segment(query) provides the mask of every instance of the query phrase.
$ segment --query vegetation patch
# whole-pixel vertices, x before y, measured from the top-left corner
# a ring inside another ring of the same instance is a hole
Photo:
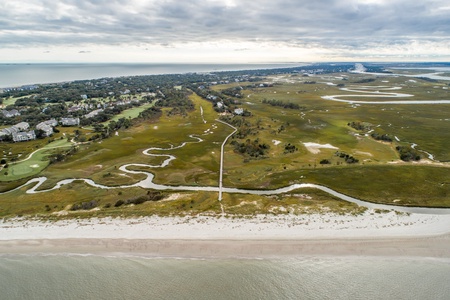
[[[396,149],[399,153],[400,157],[400,159],[407,162],[410,161],[419,161],[421,158],[420,154],[414,149],[412,147],[408,146],[397,146]]]

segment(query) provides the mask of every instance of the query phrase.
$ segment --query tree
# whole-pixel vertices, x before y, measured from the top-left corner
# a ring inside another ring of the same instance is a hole
[[[35,130],[36,138],[41,139],[45,138],[46,136],[46,134],[44,130],[40,129],[37,129]]]
[[[324,164],[331,164],[331,162],[327,159],[322,159],[319,163],[323,165]]]

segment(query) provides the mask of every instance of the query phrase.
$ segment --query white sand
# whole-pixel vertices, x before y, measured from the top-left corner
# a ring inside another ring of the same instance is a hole
[[[320,150],[318,150],[322,148],[327,149],[338,149],[338,148],[327,143],[328,144],[321,144],[309,142],[305,142],[303,143],[307,150],[314,154],[320,153]]]
[[[333,256],[413,256],[443,258],[450,258],[450,215],[398,215],[393,212],[381,214],[370,210],[359,216],[345,216],[333,214],[289,215],[261,215],[251,218],[239,218],[210,216],[192,217],[147,217],[135,219],[113,219],[69,220],[53,222],[46,222],[19,220],[0,221],[0,253],[69,253],[111,255],[134,255],[154,257],[247,257],[316,256],[320,255]]]
[[[450,215],[398,214],[394,212],[384,213],[377,213],[372,210],[368,210],[364,214],[356,216],[331,214],[281,215],[260,215],[249,218],[241,218],[210,216],[178,217],[144,217],[136,219],[114,219],[110,218],[78,220],[64,220],[53,222],[44,222],[33,220],[24,220],[14,219],[0,222],[0,240],[16,240],[86,238],[162,239],[300,239],[333,238],[394,237],[430,236],[450,233]]]

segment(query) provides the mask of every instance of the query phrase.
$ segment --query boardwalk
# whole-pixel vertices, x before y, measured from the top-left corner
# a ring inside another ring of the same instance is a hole
[[[223,173],[224,153],[224,147],[227,142],[227,141],[237,130],[237,128],[225,122],[218,119],[215,120],[226,125],[234,129],[234,130],[231,134],[227,136],[222,144],[221,149],[220,167],[219,182],[219,196],[218,200],[220,201],[222,200],[223,182]]]

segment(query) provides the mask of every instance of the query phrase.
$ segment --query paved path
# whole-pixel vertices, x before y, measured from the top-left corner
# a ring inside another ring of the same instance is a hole
[[[227,141],[237,130],[237,128],[225,122],[218,119],[215,120],[230,127],[234,129],[234,130],[231,134],[227,136],[221,146],[221,151],[220,166],[219,185],[219,196],[218,200],[220,201],[222,200],[223,184],[223,172],[224,152],[224,147]]]

